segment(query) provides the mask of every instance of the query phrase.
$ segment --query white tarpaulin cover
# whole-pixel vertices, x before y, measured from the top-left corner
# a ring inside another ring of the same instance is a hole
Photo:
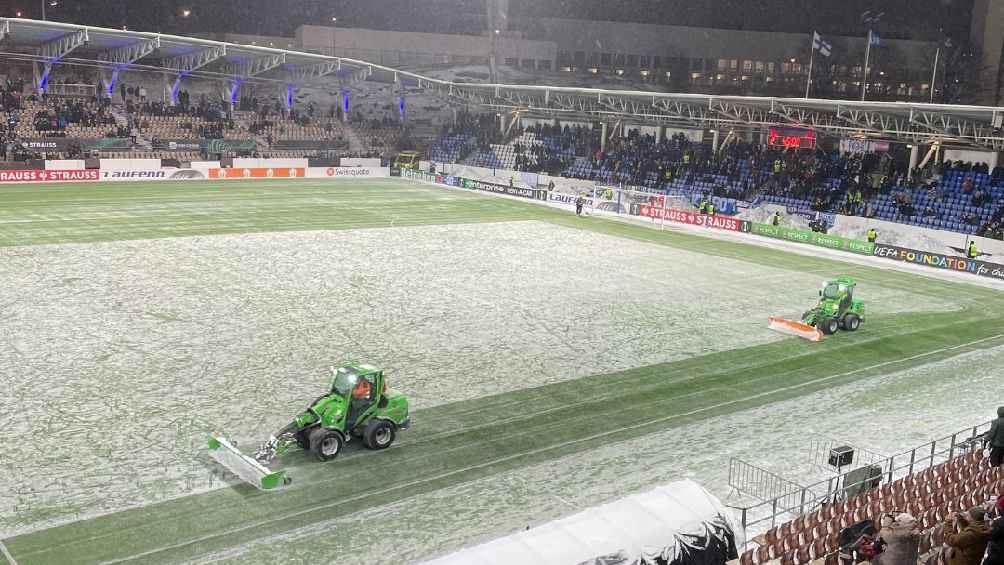
[[[743,542],[741,528],[717,498],[693,481],[685,480],[661,486],[649,491],[633,495],[554,521],[430,561],[424,565],[577,565],[590,564],[632,565],[653,564],[708,565],[734,558],[736,550]]]

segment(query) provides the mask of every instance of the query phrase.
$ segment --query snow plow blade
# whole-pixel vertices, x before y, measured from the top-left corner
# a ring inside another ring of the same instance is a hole
[[[804,323],[777,317],[769,317],[769,328],[783,334],[799,337],[811,341],[818,342],[823,340],[823,334],[819,329]]]
[[[224,437],[217,435],[211,435],[208,444],[210,456],[228,470],[246,482],[261,490],[278,490],[290,483],[291,479],[282,471],[272,471],[251,457],[244,454],[234,445]]]

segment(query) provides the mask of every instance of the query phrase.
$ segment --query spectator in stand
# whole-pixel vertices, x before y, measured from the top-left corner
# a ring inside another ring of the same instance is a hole
[[[984,438],[991,451],[989,459],[991,467],[996,467],[1004,464],[1004,406],[997,408],[997,418],[993,420],[991,427]]]
[[[991,537],[989,528],[985,522],[985,510],[980,507],[974,507],[966,512],[955,514],[945,526],[945,542],[951,549],[947,565],[980,565]]]
[[[990,201],[990,195],[985,191],[980,189],[975,191],[972,198],[972,205],[977,207],[981,207]]]
[[[962,184],[962,190],[964,194],[972,194],[974,186],[973,181],[971,176],[967,176],[964,180]]]
[[[990,529],[991,538],[987,548],[984,560],[982,565],[1004,565],[1004,492],[996,498],[995,509],[997,517],[992,523]]]

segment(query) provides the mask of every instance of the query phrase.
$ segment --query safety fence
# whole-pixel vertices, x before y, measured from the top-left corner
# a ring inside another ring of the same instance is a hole
[[[960,455],[982,448],[982,436],[992,424],[988,422],[960,431],[877,461],[842,468],[826,479],[802,486],[789,481],[787,485],[779,481],[764,481],[767,486],[759,488],[768,495],[756,503],[743,506],[732,506],[741,514],[741,521],[745,529],[765,530],[826,504],[842,500],[859,492],[876,487],[883,482],[887,483],[948,461]],[[861,473],[862,465],[874,469],[875,473]],[[754,486],[749,488],[745,493],[757,498]],[[748,482],[763,481],[765,476],[751,477]],[[770,492],[769,488],[778,488],[779,492]]]

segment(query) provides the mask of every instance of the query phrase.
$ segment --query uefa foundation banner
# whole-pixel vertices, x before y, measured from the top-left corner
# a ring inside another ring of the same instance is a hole
[[[304,178],[306,175],[306,169],[301,167],[274,167],[270,168],[214,168],[208,169],[209,179],[234,180],[254,178],[260,179],[263,178]]]
[[[969,273],[989,278],[1004,280],[1004,265],[986,262],[975,259],[947,255],[888,245],[876,244],[874,250],[874,256],[883,258],[922,265],[934,268]]]

